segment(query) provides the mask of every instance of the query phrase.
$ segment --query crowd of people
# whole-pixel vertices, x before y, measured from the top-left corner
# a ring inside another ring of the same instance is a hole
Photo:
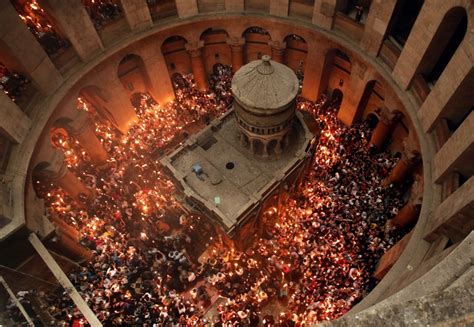
[[[37,180],[36,188],[48,205],[50,215],[65,221],[79,231],[81,244],[93,253],[92,259],[68,275],[71,281],[104,325],[160,325],[271,326],[307,326],[315,322],[335,319],[345,313],[375,286],[376,281],[372,277],[377,261],[402,235],[403,231],[385,228],[386,222],[395,215],[402,205],[403,189],[392,185],[383,188],[382,183],[398,159],[387,152],[377,152],[367,144],[372,130],[365,122],[346,128],[336,118],[339,102],[329,100],[324,96],[314,103],[298,98],[298,109],[310,112],[323,130],[308,174],[295,192],[283,195],[280,205],[264,212],[269,218],[264,234],[244,253],[225,245],[215,227],[206,217],[185,214],[173,195],[175,187],[159,164],[160,156],[189,135],[189,127],[205,125],[226,111],[232,100],[230,85],[232,75],[229,67],[217,64],[210,79],[210,90],[204,93],[195,88],[192,75],[175,77],[176,100],[164,106],[157,105],[149,94],[143,94],[134,101],[139,119],[126,136],[122,135],[84,100],[80,100],[80,108],[88,111],[95,121],[97,135],[109,155],[108,163],[100,168],[93,165],[77,141],[62,131],[54,137],[53,143],[64,151],[68,166],[91,190],[93,197],[83,203],[74,202],[63,190],[48,182]],[[38,295],[43,301],[54,325],[63,326],[87,324],[65,290],[57,289],[55,293]]]
[[[4,64],[0,62],[0,91],[2,91],[10,97],[12,101],[17,102],[21,96],[21,95],[25,90],[30,82],[26,77],[19,73],[14,71],[9,70]]]
[[[11,1],[17,11],[21,20],[25,23],[28,28],[33,34],[44,49],[49,55],[55,55],[60,49],[65,48],[70,46],[69,41],[58,33],[58,32],[45,12],[40,6],[36,0],[23,0],[19,1]]]
[[[109,22],[114,20],[124,15],[120,7],[120,1],[114,0],[82,0],[83,4],[97,30]]]

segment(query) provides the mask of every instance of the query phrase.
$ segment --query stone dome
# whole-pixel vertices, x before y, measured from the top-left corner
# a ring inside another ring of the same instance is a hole
[[[295,99],[299,89],[299,83],[296,75],[290,67],[271,60],[270,56],[264,55],[261,60],[255,60],[242,67],[237,71],[232,80],[232,91],[237,102],[246,109],[258,115],[272,115],[284,110]]]

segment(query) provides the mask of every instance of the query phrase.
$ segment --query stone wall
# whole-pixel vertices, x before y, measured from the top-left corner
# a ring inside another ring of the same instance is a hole
[[[379,107],[389,113],[400,111],[404,116],[404,127],[396,127],[394,134],[398,138],[403,136],[422,153],[425,186],[420,217],[405,250],[378,286],[352,312],[359,312],[386,298],[392,285],[413,275],[413,270],[443,251],[439,246],[444,238],[454,237],[446,224],[455,224],[462,230],[461,221],[472,218],[472,210],[444,210],[442,220],[437,206],[444,200],[444,207],[450,207],[450,198],[442,199],[441,185],[459,171],[471,178],[472,146],[469,134],[472,117],[464,114],[474,105],[472,96],[473,78],[472,33],[468,33],[434,88],[425,88],[427,95],[415,101],[415,91],[410,87],[423,57],[430,55],[430,43],[445,14],[455,6],[464,7],[469,17],[468,32],[472,29],[472,2],[467,0],[447,0],[440,6],[428,2],[423,6],[411,33],[392,70],[378,55],[394,12],[393,0],[387,5],[374,1],[364,26],[336,13],[342,2],[335,0],[315,1],[311,13],[311,24],[308,17],[299,17],[295,4],[287,0],[233,0],[217,1],[213,10],[212,1],[176,0],[175,5],[179,18],[152,21],[146,2],[121,0],[129,29],[113,42],[106,42],[89,28],[86,34],[78,34],[75,18],[65,30],[69,37],[78,36],[73,46],[81,61],[70,60],[69,65],[60,65],[50,59],[18,17],[8,1],[0,4],[0,39],[18,64],[32,80],[42,97],[32,98],[27,116],[10,103],[2,107],[2,134],[14,141],[9,165],[3,177],[8,180],[6,187],[14,199],[12,203],[3,203],[6,212],[11,212],[11,223],[0,230],[0,240],[25,223],[25,188],[30,182],[32,167],[42,160],[41,150],[52,124],[64,115],[64,108],[71,107],[82,89],[91,86],[99,88],[105,105],[124,127],[131,118],[128,95],[117,75],[118,64],[127,54],[135,54],[142,58],[150,83],[143,83],[158,101],[165,102],[174,98],[170,78],[163,78],[163,72],[193,73],[190,51],[198,51],[208,73],[218,57],[221,63],[238,63],[243,52],[243,61],[254,59],[260,54],[281,55],[294,70],[305,59],[305,76],[302,95],[312,100],[325,90],[341,89],[344,95],[340,116],[343,122],[350,124]],[[307,42],[307,52],[290,50],[284,55],[285,36],[295,33]],[[438,305],[441,311],[456,303],[431,295],[414,303],[430,310]],[[435,149],[434,135],[445,120],[455,122],[458,126],[444,134],[446,148]],[[351,62],[350,71],[332,67],[335,59],[329,55],[331,49],[339,49],[348,55]],[[226,44],[220,36],[217,44],[200,43],[202,33],[210,28],[223,29],[227,35]],[[367,323],[371,319],[406,319],[396,315],[400,307],[387,308],[376,313],[367,311]],[[377,81],[384,89],[383,100],[365,92],[368,82]],[[242,38],[244,31],[253,25],[268,30],[270,37],[251,35]],[[458,187],[470,203],[472,180],[463,185],[454,183],[453,193]],[[182,36],[186,42],[179,44],[161,44],[171,36]],[[57,16],[69,12],[55,1]],[[222,11],[222,2],[227,16],[207,15],[211,11]],[[422,318],[426,322],[443,317],[434,315]],[[416,305],[411,314],[416,317],[421,312]],[[108,80],[107,89],[102,86],[104,80]],[[434,226],[434,211],[438,217]],[[289,14],[292,19],[281,19]],[[444,297],[450,299],[450,290]]]

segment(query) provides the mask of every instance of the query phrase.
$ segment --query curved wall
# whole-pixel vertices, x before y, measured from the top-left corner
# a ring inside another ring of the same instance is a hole
[[[271,0],[268,13],[245,11],[242,1],[225,1],[226,11],[217,15],[200,13],[191,2],[176,1],[178,18],[171,17],[153,22],[143,5],[131,9],[129,1],[123,1],[130,32],[112,42],[98,41],[102,47],[81,48],[82,60],[61,73],[25,33],[26,40],[43,60],[35,69],[23,66],[41,93],[29,103],[25,114],[2,97],[1,101],[17,115],[9,123],[26,125],[22,134],[14,138],[11,125],[2,127],[10,139],[15,138],[5,176],[4,215],[12,221],[0,230],[3,239],[25,224],[31,230],[46,237],[53,229],[43,217],[44,207],[34,194],[31,177],[33,168],[40,163],[48,163],[53,167],[60,167],[62,158],[50,145],[49,131],[58,119],[75,118],[76,99],[87,88],[96,89],[103,106],[107,108],[121,130],[126,131],[128,124],[134,119],[129,99],[132,92],[118,75],[120,63],[128,54],[140,57],[147,76],[135,77],[144,81],[142,86],[160,102],[164,103],[174,98],[170,74],[196,72],[195,58],[202,56],[205,69],[208,73],[214,62],[235,65],[244,46],[244,61],[260,54],[270,54],[275,58],[286,50],[285,63],[295,70],[304,59],[303,97],[314,100],[322,91],[340,89],[344,95],[339,117],[347,125],[382,107],[384,115],[400,111],[403,115],[402,124],[394,134],[406,137],[410,145],[421,152],[423,160],[423,203],[417,225],[410,234],[409,240],[399,246],[400,257],[377,287],[354,308],[353,313],[367,308],[399,290],[403,281],[426,268],[425,262],[443,251],[448,239],[459,241],[460,236],[441,226],[456,219],[463,208],[449,206],[450,194],[463,191],[468,202],[472,197],[472,177],[463,169],[467,151],[447,151],[442,149],[462,147],[462,137],[450,138],[469,130],[473,122],[472,113],[452,131],[442,122],[453,112],[447,109],[455,105],[463,110],[473,104],[471,96],[466,99],[466,86],[472,86],[472,32],[468,33],[435,85],[429,89],[417,80],[416,72],[424,54],[429,51],[435,32],[422,28],[428,19],[434,25],[440,25],[445,13],[455,6],[466,7],[471,27],[472,5],[469,1],[444,1],[441,9],[428,2],[424,5],[404,47],[390,52],[385,33],[394,12],[394,0],[387,4],[372,3],[365,25],[354,23],[336,11],[337,1],[316,1],[311,21],[306,17],[288,17],[289,1],[280,1]],[[2,5],[0,16],[9,18],[13,28],[4,31],[2,41],[11,44],[9,51],[14,54],[20,51],[9,36],[16,29],[25,34],[8,5]],[[466,180],[461,183],[454,173],[460,166]],[[268,35],[249,32],[249,28],[257,26],[266,31]],[[454,164],[439,168],[438,162],[445,160]],[[393,144],[393,151],[401,151],[404,144]],[[287,38],[294,34],[298,36],[298,42]],[[453,208],[449,213],[443,206]],[[462,73],[456,67],[462,67]]]

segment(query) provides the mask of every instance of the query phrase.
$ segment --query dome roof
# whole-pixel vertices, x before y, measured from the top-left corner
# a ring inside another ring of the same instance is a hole
[[[288,104],[294,100],[298,92],[299,87],[299,83],[296,75],[291,68],[271,60],[269,55],[264,55],[261,60],[256,60],[249,63],[239,69],[234,76],[232,80],[232,91],[236,100],[248,110],[257,114],[266,115],[270,115],[285,110]]]

